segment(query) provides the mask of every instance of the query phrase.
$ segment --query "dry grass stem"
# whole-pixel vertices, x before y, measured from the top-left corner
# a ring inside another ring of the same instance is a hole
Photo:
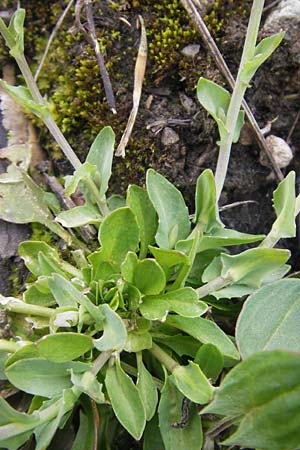
[[[118,147],[116,151],[116,156],[120,156],[125,157],[125,149],[129,141],[136,118],[139,106],[142,90],[142,86],[144,78],[146,68],[147,54],[147,40],[143,17],[139,16],[139,19],[141,27],[141,36],[138,54],[135,67],[134,87],[133,94],[133,106],[125,129]]]

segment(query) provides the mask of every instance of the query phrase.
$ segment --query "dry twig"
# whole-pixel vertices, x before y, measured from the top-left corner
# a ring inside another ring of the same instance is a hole
[[[133,106],[125,129],[118,147],[116,151],[116,156],[120,156],[125,157],[125,149],[130,138],[137,114],[141,96],[142,90],[142,86],[144,78],[146,66],[147,56],[147,41],[146,32],[143,19],[140,15],[139,19],[141,26],[141,36],[138,54],[135,67],[134,87],[133,96]]]
[[[92,4],[91,0],[77,0],[75,8],[75,19],[76,27],[73,28],[73,32],[78,30],[82,31],[87,41],[93,48],[95,52],[103,83],[108,105],[113,113],[116,114],[116,107],[115,100],[108,72],[105,66],[104,58],[103,57],[96,34],[95,25],[93,15]],[[84,6],[85,8],[88,25],[88,32],[82,24],[80,18],[81,11]]]
[[[234,86],[235,81],[224,59],[203,20],[198,10],[196,5],[200,5],[199,0],[182,0],[182,4],[197,27],[204,42],[207,46],[215,61],[217,66],[227,81],[232,90]],[[260,128],[255,119],[250,108],[244,98],[242,106],[245,111],[246,115],[255,135],[256,140],[259,146],[266,154],[272,165],[274,171],[279,181],[283,180],[283,175],[267,145],[264,137],[261,132]]]
[[[291,128],[288,135],[286,142],[289,144],[291,143],[291,139],[292,135],[293,134],[300,117],[300,109],[299,109],[294,120]]]

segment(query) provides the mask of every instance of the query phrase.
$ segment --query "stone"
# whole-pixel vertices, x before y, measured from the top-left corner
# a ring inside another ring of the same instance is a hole
[[[300,0],[282,0],[272,11],[267,18],[262,30],[263,33],[269,35],[283,31],[285,32],[285,40],[288,41],[290,54],[292,53],[297,63],[300,64]]]
[[[193,100],[185,94],[183,92],[179,92],[179,98],[182,106],[189,115],[191,115],[195,113],[197,109],[197,108]]]
[[[289,165],[293,158],[293,154],[292,150],[285,140],[275,135],[271,135],[266,138],[266,143],[272,154],[279,168],[284,168]],[[260,156],[260,163],[264,166],[269,167],[270,165],[269,161],[265,153],[261,151]]]
[[[198,44],[190,44],[186,46],[180,51],[182,55],[188,58],[193,58],[199,53],[200,49],[200,45]]]
[[[161,143],[165,146],[176,144],[180,139],[179,135],[170,127],[165,127],[162,132],[161,141]]]

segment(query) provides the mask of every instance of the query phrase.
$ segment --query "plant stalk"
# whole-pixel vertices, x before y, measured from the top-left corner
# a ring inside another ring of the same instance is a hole
[[[164,351],[156,344],[153,341],[152,346],[152,348],[148,350],[152,353],[154,357],[160,361],[166,368],[169,372],[173,373],[174,369],[180,365]]]
[[[231,98],[226,118],[226,128],[228,132],[226,137],[220,148],[215,177],[216,183],[217,200],[219,199],[224,183],[227,171],[235,128],[244,95],[248,86],[249,85],[242,80],[242,74],[245,62],[251,60],[254,55],[258,32],[264,5],[264,0],[254,0],[253,3],[249,22],[242,56],[238,72],[236,81]]]
[[[76,170],[81,166],[81,162],[67,141],[55,122],[50,113],[49,113],[47,117],[43,118],[45,124],[67,158]],[[26,60],[25,56],[23,54],[15,57],[17,63],[34,100],[39,104],[46,106],[48,105],[42,96],[36,83],[33,77],[30,69]]]
[[[227,286],[232,283],[232,280],[228,278],[225,278],[221,276],[218,277],[197,289],[197,291],[199,298],[203,298],[211,293],[223,288]]]
[[[4,298],[0,300],[0,306],[10,311],[23,314],[43,317],[50,318],[56,314],[55,308],[53,309],[36,305],[28,304],[20,300],[12,298]]]
[[[98,373],[108,360],[111,356],[111,352],[103,352],[94,360],[93,367],[91,370],[91,372],[95,375],[99,374]]]

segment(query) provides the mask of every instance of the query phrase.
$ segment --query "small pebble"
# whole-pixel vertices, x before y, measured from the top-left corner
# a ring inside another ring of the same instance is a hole
[[[190,115],[194,114],[197,108],[193,100],[185,94],[183,92],[179,92],[179,98],[182,106],[189,115]]]
[[[293,153],[290,147],[285,140],[279,137],[271,135],[266,138],[266,142],[279,168],[284,168],[289,165],[293,158]],[[268,159],[265,153],[261,152],[260,155],[260,163],[264,166],[269,166],[270,164]]]
[[[186,46],[180,51],[182,55],[188,58],[193,58],[199,53],[200,49],[200,45],[198,44],[190,44]]]
[[[161,138],[161,142],[164,146],[168,146],[176,143],[179,142],[180,138],[178,134],[171,128],[169,127],[165,127],[163,130]]]

